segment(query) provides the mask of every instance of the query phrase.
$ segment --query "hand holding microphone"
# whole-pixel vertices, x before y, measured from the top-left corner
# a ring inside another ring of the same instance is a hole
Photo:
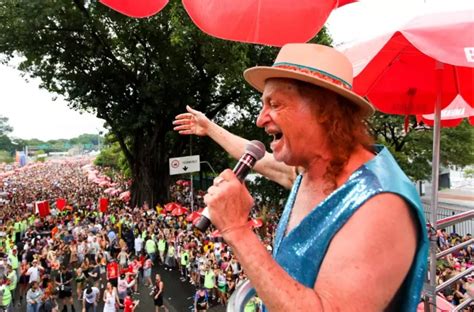
[[[234,168],[233,171],[238,180],[242,183],[247,175],[253,167],[257,161],[263,157],[265,153],[265,148],[262,142],[254,140],[247,144],[245,152],[240,159]],[[218,188],[220,184],[228,180],[224,179],[230,174],[230,169],[229,172],[225,171],[218,177],[214,181],[214,185],[208,190],[209,192],[205,197],[206,203],[218,200],[215,204],[222,206],[224,203],[227,208],[231,208],[238,203],[234,203],[228,201],[235,201],[235,198],[226,198],[226,196],[217,199],[213,199],[214,191]],[[195,225],[202,233],[210,226],[209,209],[206,207],[203,212],[201,217]],[[228,210],[229,215],[233,213]]]

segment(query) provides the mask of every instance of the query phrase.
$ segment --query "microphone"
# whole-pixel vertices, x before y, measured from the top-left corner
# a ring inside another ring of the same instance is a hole
[[[240,182],[243,182],[245,178],[257,161],[261,159],[265,154],[265,147],[263,143],[256,140],[254,140],[247,143],[245,151],[234,168],[233,171]],[[207,207],[205,207],[199,220],[194,224],[195,228],[196,228],[202,232],[205,232],[211,223],[209,216],[209,212]]]

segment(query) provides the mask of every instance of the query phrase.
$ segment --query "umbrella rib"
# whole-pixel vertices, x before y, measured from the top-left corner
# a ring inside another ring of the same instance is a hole
[[[366,92],[366,95],[368,95],[371,91],[373,88],[378,82],[392,66],[400,57],[401,53],[407,48],[403,48],[402,50],[398,52],[396,56],[392,59],[388,65],[389,66],[384,67],[384,69],[378,76],[377,74],[377,79],[374,80],[370,85],[370,86]]]
[[[457,66],[451,65],[453,66],[453,70],[455,86],[457,94],[462,94],[460,93],[459,82],[459,76],[457,68]]]

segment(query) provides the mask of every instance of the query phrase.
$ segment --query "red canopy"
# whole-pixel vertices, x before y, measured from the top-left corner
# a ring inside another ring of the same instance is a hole
[[[451,104],[441,111],[441,127],[456,127],[461,123],[464,118],[469,118],[469,122],[474,126],[474,108],[468,105],[460,95],[457,95]],[[434,114],[427,115],[422,115],[421,119],[425,124],[429,126],[433,126],[434,122]]]
[[[172,212],[174,209],[182,207],[179,203],[173,202],[169,202],[171,203],[168,203],[164,205],[164,209],[168,212]]]
[[[168,2],[168,0],[98,0],[103,4],[125,15],[132,17],[140,18],[147,17],[154,15],[163,9]]]
[[[474,28],[474,14],[468,10],[460,11],[424,14],[414,19],[401,28],[380,37],[366,41],[346,49],[341,48],[354,65],[354,91],[363,96],[367,97],[381,112],[406,115],[429,114],[434,112],[434,105],[439,95],[441,100],[441,108],[448,106],[459,93],[472,107],[474,103],[474,49],[468,49],[474,45],[472,33],[465,30]]]
[[[131,195],[130,191],[124,191],[126,192],[122,192],[119,196],[119,200],[120,199],[123,201],[128,202],[130,199]]]
[[[176,208],[172,210],[171,214],[174,216],[180,216],[186,214],[188,211],[188,209],[184,207],[180,206],[181,207],[176,207]]]
[[[204,32],[212,36],[224,39],[243,42],[280,46],[290,42],[306,42],[315,36],[323,26],[327,18],[333,9],[355,1],[356,0],[321,0],[317,1],[311,0],[288,1],[283,0],[182,0],[184,6],[192,21]],[[168,0],[100,0],[100,2],[117,11],[132,17],[147,17],[157,13],[167,4]]]
[[[186,217],[186,221],[190,222],[194,222],[194,220],[195,220],[201,216],[201,213],[197,211],[195,211],[191,213]]]

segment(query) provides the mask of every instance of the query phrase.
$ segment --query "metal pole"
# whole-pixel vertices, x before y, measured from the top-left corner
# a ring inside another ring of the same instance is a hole
[[[190,208],[192,213],[194,210],[194,204],[193,187],[193,175],[191,172],[190,177],[190,194],[191,198],[190,199],[190,203],[191,207]],[[190,136],[190,156],[192,156],[192,136]]]
[[[432,174],[432,190],[431,195],[430,218],[430,222],[434,233],[430,239],[430,290],[436,289],[436,250],[437,246],[436,242],[437,224],[437,215],[438,197],[439,175],[440,151],[440,127],[441,105],[442,81],[442,76],[443,64],[437,60],[436,65],[436,89],[438,93],[435,105],[435,115],[433,133],[433,143]],[[431,303],[432,311],[436,311],[436,291],[432,291],[431,295]]]

